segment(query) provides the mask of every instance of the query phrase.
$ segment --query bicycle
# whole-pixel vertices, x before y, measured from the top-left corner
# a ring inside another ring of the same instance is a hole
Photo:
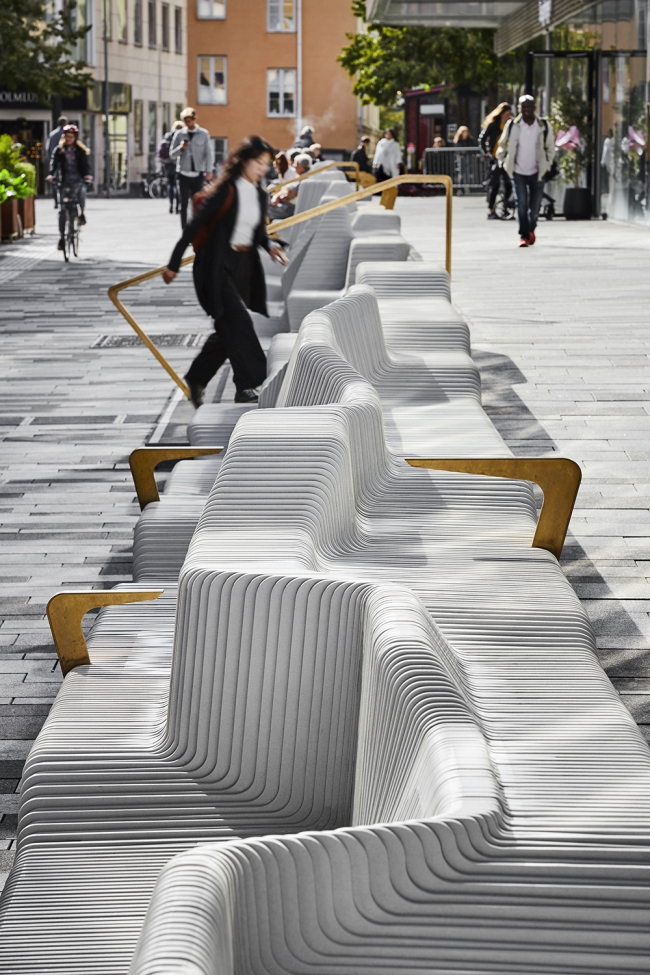
[[[79,212],[81,181],[63,183],[59,185],[59,195],[61,211],[60,220],[62,224],[63,254],[65,262],[69,262],[71,255],[78,257],[80,235]]]
[[[168,181],[166,175],[159,173],[141,172],[141,191],[143,197],[148,197],[152,199],[162,199],[167,197],[168,189]]]

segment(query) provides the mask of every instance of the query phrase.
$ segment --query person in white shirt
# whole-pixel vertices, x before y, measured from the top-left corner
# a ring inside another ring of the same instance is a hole
[[[555,140],[553,131],[548,120],[536,115],[534,98],[530,95],[523,95],[519,100],[520,115],[506,123],[497,148],[497,159],[513,180],[519,223],[520,247],[528,247],[535,243],[535,231],[544,185],[544,178],[551,167],[555,151]]]
[[[401,149],[397,140],[394,130],[390,129],[386,129],[383,137],[377,144],[373,159],[373,172],[378,182],[386,180],[395,176],[399,175],[399,166],[402,161],[402,156]]]

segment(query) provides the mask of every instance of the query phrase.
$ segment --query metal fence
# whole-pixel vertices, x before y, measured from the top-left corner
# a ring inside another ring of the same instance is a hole
[[[446,175],[452,178],[454,190],[462,188],[474,191],[482,191],[490,170],[490,162],[480,148],[476,147],[463,148],[455,147],[443,148],[428,148],[424,151],[422,172],[426,175]]]

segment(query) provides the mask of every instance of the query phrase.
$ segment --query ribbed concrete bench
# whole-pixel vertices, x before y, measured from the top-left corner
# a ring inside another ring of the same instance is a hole
[[[355,797],[380,785],[374,801],[404,813],[419,794],[432,814],[451,813],[460,806],[494,808],[499,793],[485,743],[444,659],[453,655],[412,595],[396,587],[312,577],[204,570],[187,573],[181,581],[176,647],[171,677],[104,666],[78,668],[69,675],[26,765],[21,802],[17,859],[0,904],[5,970],[22,973],[57,969],[69,972],[126,971],[157,871],[177,851],[211,839],[337,827],[352,823]],[[375,697],[386,715],[385,693],[394,698],[391,723],[402,732],[401,742],[390,736],[387,756],[397,775],[382,770],[382,756],[366,756],[367,744],[357,739],[362,661],[365,709]],[[428,701],[404,722],[398,709],[416,657]],[[404,783],[405,761],[412,767],[410,782]],[[374,678],[376,667],[386,675],[379,686]]]
[[[469,330],[464,318],[452,307],[449,276],[443,266],[430,262],[409,262],[366,263],[358,265],[356,272],[356,283],[371,286],[378,299],[378,305],[387,345],[398,350],[419,352],[442,348],[462,348],[470,352]]]

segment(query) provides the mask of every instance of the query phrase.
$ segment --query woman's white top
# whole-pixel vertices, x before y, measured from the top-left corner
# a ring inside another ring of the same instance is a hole
[[[229,243],[234,246],[249,246],[253,244],[255,230],[261,220],[261,211],[257,185],[242,177],[238,177],[235,181],[237,193],[238,208],[235,226]]]
[[[377,144],[373,159],[373,166],[377,167],[381,166],[386,174],[392,177],[399,175],[399,170],[398,166],[402,159],[401,149],[398,142],[393,139],[382,138]]]

